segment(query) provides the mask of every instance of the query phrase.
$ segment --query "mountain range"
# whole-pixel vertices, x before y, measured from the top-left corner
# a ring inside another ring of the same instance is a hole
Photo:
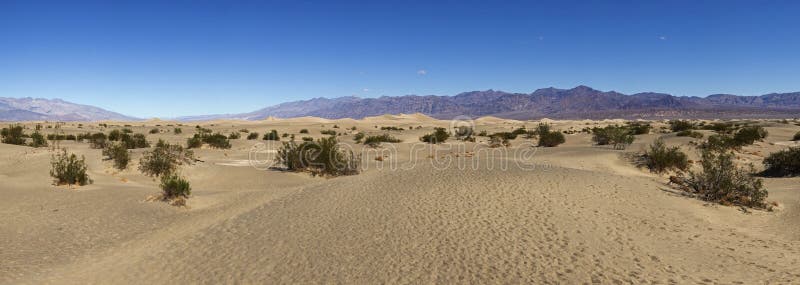
[[[774,93],[757,96],[741,96],[726,94],[716,94],[703,97],[688,97],[649,92],[628,95],[613,91],[601,91],[585,86],[579,86],[569,89],[545,88],[529,93],[513,93],[491,90],[466,92],[451,96],[424,95],[386,96],[375,98],[344,97],[334,98],[321,98],[283,103],[247,113],[177,117],[176,120],[191,121],[223,119],[261,120],[270,117],[284,118],[310,116],[333,119],[342,118],[360,118],[385,114],[420,113],[442,119],[448,119],[458,116],[493,116],[512,119],[536,119],[541,118],[566,119],[594,119],[617,118],[633,119],[696,118],[781,118],[800,117],[800,92],[786,93]],[[0,97],[0,121],[58,120],[64,121],[133,120],[139,119],[95,107],[67,102],[59,99],[9,98]]]
[[[107,120],[130,121],[139,119],[91,106],[72,103],[60,99],[24,98],[14,98],[0,97],[0,121],[92,121]]]

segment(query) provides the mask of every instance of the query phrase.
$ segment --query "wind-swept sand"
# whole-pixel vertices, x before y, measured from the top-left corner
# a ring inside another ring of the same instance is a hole
[[[180,168],[194,188],[186,209],[159,202],[143,202],[148,195],[159,192],[158,183],[135,170],[142,150],[133,151],[133,162],[126,171],[117,171],[86,143],[62,142],[69,151],[85,155],[94,184],[73,189],[51,186],[48,150],[0,144],[0,284],[57,284],[316,283],[732,283],[793,283],[800,278],[800,178],[766,178],[771,200],[781,204],[774,212],[754,210],[745,213],[738,208],[710,204],[679,195],[664,184],[667,179],[636,168],[625,158],[656,139],[660,134],[643,135],[624,152],[591,145],[588,134],[567,135],[567,143],[555,148],[530,148],[524,139],[517,139],[508,153],[476,152],[469,156],[462,150],[485,150],[480,144],[453,142],[412,152],[420,135],[451,123],[416,115],[378,116],[364,120],[276,119],[254,122],[204,122],[199,124],[226,134],[244,128],[263,134],[271,129],[302,136],[321,137],[320,131],[339,125],[340,141],[352,143],[353,125],[361,132],[383,134],[376,126],[423,127],[419,129],[389,132],[405,142],[384,146],[385,150],[397,149],[382,162],[375,161],[373,152],[363,158],[368,169],[361,175],[329,179],[312,177],[306,174],[254,169],[246,163],[251,146],[265,141],[233,140],[232,150],[199,149],[195,152],[203,162]],[[790,124],[772,124],[768,140],[744,149],[740,160],[758,162],[764,155],[791,145],[789,139],[800,127]],[[194,133],[194,123],[182,125],[183,135],[171,134],[173,122],[131,122],[134,131],[145,133],[158,123],[166,133],[147,136],[151,142],[159,138],[182,144]],[[538,123],[486,118],[478,120],[477,130],[509,131],[524,124],[532,128]],[[555,129],[570,130],[615,122],[553,121]],[[68,123],[67,133],[98,131],[97,123],[84,123],[83,129]],[[668,144],[688,146],[691,139],[665,135]],[[519,150],[536,151],[530,160],[516,155]],[[460,170],[458,161],[478,163],[474,170],[469,163]],[[398,162],[398,169],[390,169],[390,162]],[[311,134],[298,133],[305,127]]]

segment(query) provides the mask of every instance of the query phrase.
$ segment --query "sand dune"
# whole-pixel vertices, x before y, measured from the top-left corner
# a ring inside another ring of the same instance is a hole
[[[85,143],[65,142],[61,145],[86,157],[94,184],[73,189],[51,185],[48,173],[49,150],[0,144],[0,193],[0,284],[52,284],[318,283],[698,283],[792,283],[800,279],[800,178],[765,179],[770,198],[781,205],[773,212],[755,210],[745,213],[736,208],[710,204],[679,195],[664,184],[667,179],[633,167],[624,154],[638,151],[660,135],[643,135],[625,152],[591,145],[588,134],[567,135],[567,143],[556,148],[536,148],[532,160],[523,161],[512,152],[481,156],[477,168],[457,166],[467,158],[456,146],[481,149],[482,137],[475,143],[453,143],[425,148],[440,158],[451,159],[451,167],[442,167],[426,154],[414,155],[411,144],[435,126],[448,126],[450,122],[408,115],[350,120],[324,120],[313,118],[277,119],[249,123],[230,121],[193,123],[180,135],[170,134],[171,126],[148,138],[184,143],[197,124],[228,134],[244,127],[262,133],[271,129],[303,136],[320,137],[322,129],[357,127],[355,132],[382,133],[376,126],[424,126],[418,129],[390,133],[405,141],[385,148],[395,150],[379,169],[377,161],[366,156],[367,170],[360,175],[328,179],[245,166],[251,146],[264,141],[234,140],[230,150],[199,149],[196,154],[204,161],[180,170],[193,184],[193,194],[186,209],[143,200],[158,191],[157,182],[138,173],[135,165],[142,150],[133,151],[134,165],[119,172]],[[786,147],[784,143],[800,126],[778,125],[768,128],[771,134],[767,141],[746,148],[741,152],[766,154]],[[537,123],[480,118],[476,129],[494,132]],[[557,129],[580,128],[617,122],[551,121]],[[67,132],[98,131],[99,127],[88,123],[80,129],[71,123],[64,127]],[[665,135],[668,145],[687,145],[690,139]],[[131,128],[143,134],[155,126],[140,122]],[[525,139],[516,139],[511,150],[525,146]],[[395,170],[385,167],[393,160],[403,167]],[[518,163],[534,166],[527,169],[512,167]],[[757,161],[760,156],[755,154],[741,158]],[[339,139],[352,143],[351,133]],[[298,134],[300,128],[310,129],[310,134]]]

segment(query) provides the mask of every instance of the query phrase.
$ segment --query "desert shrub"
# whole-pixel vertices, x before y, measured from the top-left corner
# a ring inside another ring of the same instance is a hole
[[[392,131],[402,131],[405,129],[401,127],[390,126],[380,127],[381,130]]]
[[[77,140],[76,136],[72,134],[67,134],[69,135],[65,135],[65,140],[77,141],[75,140]]]
[[[307,134],[309,133],[308,129],[302,129],[298,132],[302,134]]]
[[[126,168],[129,162],[130,158],[130,154],[126,146],[120,143],[112,143],[107,145],[107,147],[103,149],[102,153],[108,160],[113,160],[115,168],[122,170]]]
[[[695,131],[689,130],[685,130],[676,133],[676,136],[681,137],[690,137],[698,139],[703,138],[704,135],[702,133]]]
[[[21,125],[12,125],[7,128],[3,128],[0,132],[0,136],[2,136],[2,143],[9,144],[20,145],[24,145],[25,143],[23,128]]]
[[[335,137],[320,138],[314,142],[305,142],[298,144],[292,141],[283,143],[276,156],[276,160],[283,165],[290,171],[309,171],[314,175],[327,175],[331,176],[350,175],[359,174],[360,158],[351,151],[341,149]]]
[[[333,128],[337,128],[338,130],[339,126],[337,125],[333,125]]]
[[[645,164],[650,170],[651,172],[660,173],[671,170],[684,171],[688,168],[688,158],[686,154],[681,151],[679,147],[667,147],[663,140],[660,138],[655,140],[644,153],[643,157]]]
[[[554,147],[559,145],[565,142],[565,138],[563,134],[559,132],[547,132],[549,133],[539,134],[539,137],[538,146],[549,147]]]
[[[157,128],[153,128],[148,132],[151,134],[157,134],[161,131]]]
[[[652,127],[649,123],[635,122],[629,122],[627,126],[627,130],[628,129],[630,134],[635,135],[640,135],[649,134]]]
[[[365,134],[363,133],[356,133],[353,138],[356,143],[361,143],[365,136]]]
[[[187,198],[191,193],[191,189],[189,181],[182,177],[174,173],[170,173],[161,177],[160,189],[162,189],[163,199],[171,199],[181,197]]]
[[[148,143],[144,134],[135,134],[131,135],[126,133],[121,135],[120,141],[124,144],[126,148],[131,149],[142,148],[146,148],[150,146],[149,141]]]
[[[783,177],[790,176],[796,176],[800,175],[800,147],[790,147],[789,149],[783,150],[769,154],[763,161],[765,168],[763,174],[767,176]]]
[[[30,135],[31,140],[32,140],[28,145],[32,147],[44,147],[48,146],[48,145],[47,141],[43,135],[37,131],[36,131]]]
[[[743,146],[752,144],[756,141],[760,141],[767,137],[768,133],[763,127],[757,126],[749,126],[739,129],[735,134],[733,139],[737,146]]]
[[[523,135],[527,133],[528,133],[528,129],[527,131],[525,127],[519,127],[521,128],[514,129],[511,133],[516,136]]]
[[[455,136],[457,140],[473,142],[475,141],[475,138],[473,137],[474,131],[472,127],[470,126],[459,126],[455,128],[454,132],[454,136]]]
[[[89,143],[91,148],[96,149],[102,149],[106,147],[107,143],[107,136],[103,133],[93,133],[89,138]]]
[[[122,131],[122,133],[130,134],[134,132],[129,128],[123,128]],[[126,125],[126,127],[128,127],[131,125]]]
[[[315,140],[311,137],[302,137],[301,140],[303,141],[307,141],[309,142]]]
[[[239,132],[244,133],[248,133],[251,132],[247,129],[240,129]]]
[[[506,140],[512,140],[517,138],[517,134],[516,134],[512,132],[498,132],[490,135],[489,137],[500,137]]]
[[[376,147],[380,145],[380,144],[384,142],[391,143],[397,143],[401,142],[401,140],[387,134],[381,134],[383,135],[370,136],[366,137],[363,142],[364,144],[372,147]]]
[[[115,130],[110,131],[107,137],[108,140],[111,141],[118,141],[120,140],[123,133],[119,130],[115,129]]]
[[[489,136],[487,131],[486,130],[482,130],[476,135],[478,136],[487,137]]]
[[[753,176],[754,170],[752,165],[746,168],[740,168],[735,165],[733,152],[725,151],[720,152],[704,149],[702,153],[702,169],[698,171],[689,171],[689,176],[682,183],[683,189],[694,193],[703,200],[719,202],[723,204],[732,204],[744,206],[762,208],[766,206],[765,201],[769,193],[763,187],[763,181],[759,178]]]
[[[281,136],[282,138],[286,138],[290,136],[290,134],[286,133],[282,133]]]
[[[196,135],[192,137],[187,139],[187,148],[199,148],[201,147],[203,143],[201,138],[198,136]]]
[[[670,129],[674,132],[678,132],[687,130],[691,130],[695,128],[694,123],[690,122],[691,121],[679,120],[673,120],[669,122],[670,126]]]
[[[492,135],[494,136],[490,136],[488,144],[489,144],[489,147],[493,148],[497,148],[502,146],[504,147],[508,147],[511,145],[509,139],[503,136],[496,136]]]
[[[711,124],[702,126],[702,129],[707,130],[711,130],[721,134],[727,134],[732,133],[735,128],[733,124],[729,123],[716,122]]]
[[[699,148],[718,152],[736,149],[740,148],[736,142],[735,142],[732,136],[724,134],[716,134],[708,137],[707,140],[699,145]]]
[[[433,144],[436,144],[444,142],[448,139],[450,135],[446,130],[445,128],[436,127],[433,133],[427,134],[421,137],[420,136],[420,141]]]
[[[228,139],[240,139],[241,135],[239,132],[233,132],[229,134]]]
[[[337,134],[338,133],[334,130],[322,130],[321,133],[325,135],[327,135],[336,136]]]
[[[796,132],[798,133],[795,133],[792,139],[792,141],[800,141],[800,132]]]
[[[254,140],[258,138],[259,137],[259,133],[255,132],[252,132],[248,134],[247,139],[248,140]]]
[[[231,148],[231,144],[226,136],[219,133],[215,133],[217,134],[209,135],[202,137],[203,142],[207,144],[211,147],[214,148],[223,149],[227,149]]]
[[[80,159],[74,154],[68,154],[64,148],[51,157],[51,166],[50,175],[56,179],[56,185],[62,185],[64,184],[71,185],[75,184],[80,185],[92,184],[92,180],[88,177],[86,164],[83,155]]]
[[[610,125],[603,128],[594,128],[592,140],[598,145],[612,145],[614,149],[624,149],[633,142],[635,138],[633,134],[627,128],[619,126],[614,125]]]
[[[177,135],[182,134],[182,129],[180,128],[174,128],[173,131],[174,134]]]
[[[160,139],[153,150],[145,152],[139,162],[139,170],[144,174],[150,176],[160,176],[173,173],[177,168],[177,166],[186,163],[191,163],[194,159],[194,154],[191,150],[185,149],[179,145],[169,144]]]
[[[277,130],[271,130],[270,132],[265,134],[263,138],[263,140],[270,140],[279,141],[280,139]]]

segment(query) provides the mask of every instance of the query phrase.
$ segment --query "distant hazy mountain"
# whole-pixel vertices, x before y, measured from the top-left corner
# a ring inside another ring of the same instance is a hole
[[[111,120],[121,120],[127,121],[139,119],[91,106],[76,104],[57,99],[25,98],[10,98],[0,97],[0,121],[25,121],[38,120],[61,121],[88,121]]]
[[[493,116],[516,119],[556,118],[567,119],[636,118],[743,118],[800,117],[800,92],[754,96],[739,96],[723,94],[712,95],[705,97],[682,97],[659,93],[641,93],[627,95],[613,91],[605,92],[596,90],[586,86],[580,86],[570,89],[544,88],[529,94],[513,93],[492,90],[467,92],[452,96],[422,96],[412,95],[393,97],[368,98],[346,97],[330,99],[322,98],[284,103],[243,114],[212,115],[177,118],[182,120],[235,119],[258,120],[272,116],[282,118],[308,116],[328,118],[360,118],[385,114],[412,113],[421,113],[435,117],[445,119],[460,115],[475,116]]]

